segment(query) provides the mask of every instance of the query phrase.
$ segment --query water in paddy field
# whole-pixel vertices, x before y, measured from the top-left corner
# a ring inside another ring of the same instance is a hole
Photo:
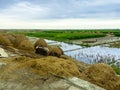
[[[60,45],[66,55],[70,56],[76,59],[77,60],[82,61],[86,63],[93,64],[93,63],[102,62],[107,63],[113,61],[117,61],[116,64],[120,66],[120,48],[112,48],[104,46],[99,46],[87,47],[83,47],[78,45],[74,45],[61,42],[52,41],[50,40],[46,40],[48,43],[53,45],[55,44]]]
[[[107,63],[108,61],[111,62],[113,60],[117,60],[119,63],[120,59],[119,61],[120,57],[120,49],[116,48],[103,47],[99,46],[93,46],[95,47],[91,47],[78,50],[74,51],[66,52],[66,54],[73,57],[78,60],[88,63],[92,64],[98,62],[102,62]]]

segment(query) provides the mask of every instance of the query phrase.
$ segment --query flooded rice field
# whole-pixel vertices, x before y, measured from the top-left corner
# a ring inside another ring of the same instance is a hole
[[[86,63],[93,64],[93,63],[102,62],[106,63],[110,62],[114,62],[115,63],[119,66],[120,66],[120,48],[110,48],[109,45],[103,45],[88,47],[84,47],[82,46],[69,44],[61,42],[54,41],[50,40],[45,40],[52,45],[60,45],[62,49],[63,49],[65,54],[74,58],[77,60],[82,61]]]

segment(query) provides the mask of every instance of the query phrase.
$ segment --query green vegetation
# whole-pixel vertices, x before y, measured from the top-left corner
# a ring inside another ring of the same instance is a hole
[[[110,66],[115,70],[115,71],[119,76],[120,74],[120,67],[118,67],[118,66],[113,64],[113,65]]]
[[[109,62],[109,60],[107,64],[110,65],[117,74],[120,75],[120,66],[115,64],[118,62],[113,58],[112,61]]]
[[[40,37],[50,39],[62,41],[69,40],[73,40],[87,38],[100,37],[102,37],[106,35],[101,33],[98,34],[94,33],[80,32],[72,32],[74,33],[68,32],[55,33],[51,33],[43,31],[44,32],[37,33],[39,32],[30,33],[26,33],[26,35],[31,36]]]
[[[75,40],[80,39],[91,38],[104,37],[107,35],[98,31],[84,30],[52,30],[50,31],[27,31],[25,32],[21,31],[17,32],[19,31],[15,32],[16,33],[22,33],[26,35],[31,36],[43,38],[54,40],[62,41],[69,42],[69,40]]]
[[[101,30],[102,33],[109,34],[107,33],[112,34],[116,36],[120,36],[120,30]]]
[[[9,31],[9,33],[19,33],[19,34],[21,33],[26,35],[35,37],[44,38],[52,40],[62,41],[64,42],[71,43],[71,40],[85,39],[88,38],[96,38],[108,36],[120,36],[120,30],[118,29],[114,29],[116,30],[17,30]]]
[[[73,42],[73,40],[77,40],[90,38],[94,38],[107,37],[115,37],[113,36],[119,37],[120,35],[120,29],[112,29],[108,30],[108,29],[103,30],[105,29],[99,30],[101,29],[95,30],[41,30],[35,29],[27,30],[24,29],[20,30],[5,30],[2,32],[12,33],[24,34],[28,36],[43,38],[51,40],[60,41],[72,44]],[[86,43],[75,43],[82,46],[91,46],[91,45],[85,42]],[[112,47],[120,47],[119,43],[115,43],[113,44],[109,45]],[[96,45],[100,45],[99,43],[97,44],[93,44],[92,46]],[[108,44],[105,42],[101,43],[104,44]]]
[[[120,38],[120,32],[116,33],[118,32],[114,33],[115,36],[119,36]]]

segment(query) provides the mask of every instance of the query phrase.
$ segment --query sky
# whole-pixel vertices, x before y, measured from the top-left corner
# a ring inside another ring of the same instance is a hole
[[[116,29],[120,28],[120,0],[0,0],[0,29]]]

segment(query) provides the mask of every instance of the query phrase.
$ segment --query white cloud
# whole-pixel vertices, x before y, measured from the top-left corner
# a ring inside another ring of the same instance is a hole
[[[15,0],[20,2],[15,3],[9,7],[1,9],[0,10],[0,28],[14,28],[22,29],[20,28],[30,29],[28,28],[34,29],[32,28],[41,29],[64,29],[91,29],[100,28],[104,29],[109,28],[120,28],[120,19],[116,20],[116,19],[113,20],[109,18],[119,18],[119,13],[118,11],[120,10],[119,7],[120,1],[118,0],[82,0],[83,2],[80,0],[71,0],[64,1],[62,0],[58,2],[58,0],[54,0],[50,2],[49,0],[45,0],[48,2],[45,4],[41,3],[43,2],[37,4],[33,3],[35,1],[27,2],[22,0],[22,3],[21,0]],[[79,19],[83,17],[86,19]],[[75,19],[69,19],[71,18],[77,18]],[[114,5],[118,4],[115,7]],[[112,5],[114,6],[112,8],[111,4]],[[99,19],[97,18],[101,18],[101,20]],[[108,18],[107,20],[105,19]],[[58,19],[55,19],[56,18]]]
[[[7,20],[7,22],[3,21],[5,22],[1,22],[0,20],[1,25],[0,23],[0,28],[6,29],[4,28],[9,29],[9,28],[12,29],[116,29],[120,28],[120,20],[108,20],[92,19],[55,19],[53,20],[31,20],[31,22],[25,21],[17,21]]]
[[[3,17],[15,19],[30,19],[33,18],[31,19],[38,18],[43,18],[49,15],[49,8],[45,7],[43,7],[29,3],[30,2],[20,2],[15,4],[14,4],[8,8],[4,9],[0,11],[0,16]]]
[[[93,6],[103,5],[112,4],[120,4],[120,1],[118,0],[86,0],[82,3],[84,4],[90,6],[88,5]],[[81,0],[80,1],[81,3]]]

